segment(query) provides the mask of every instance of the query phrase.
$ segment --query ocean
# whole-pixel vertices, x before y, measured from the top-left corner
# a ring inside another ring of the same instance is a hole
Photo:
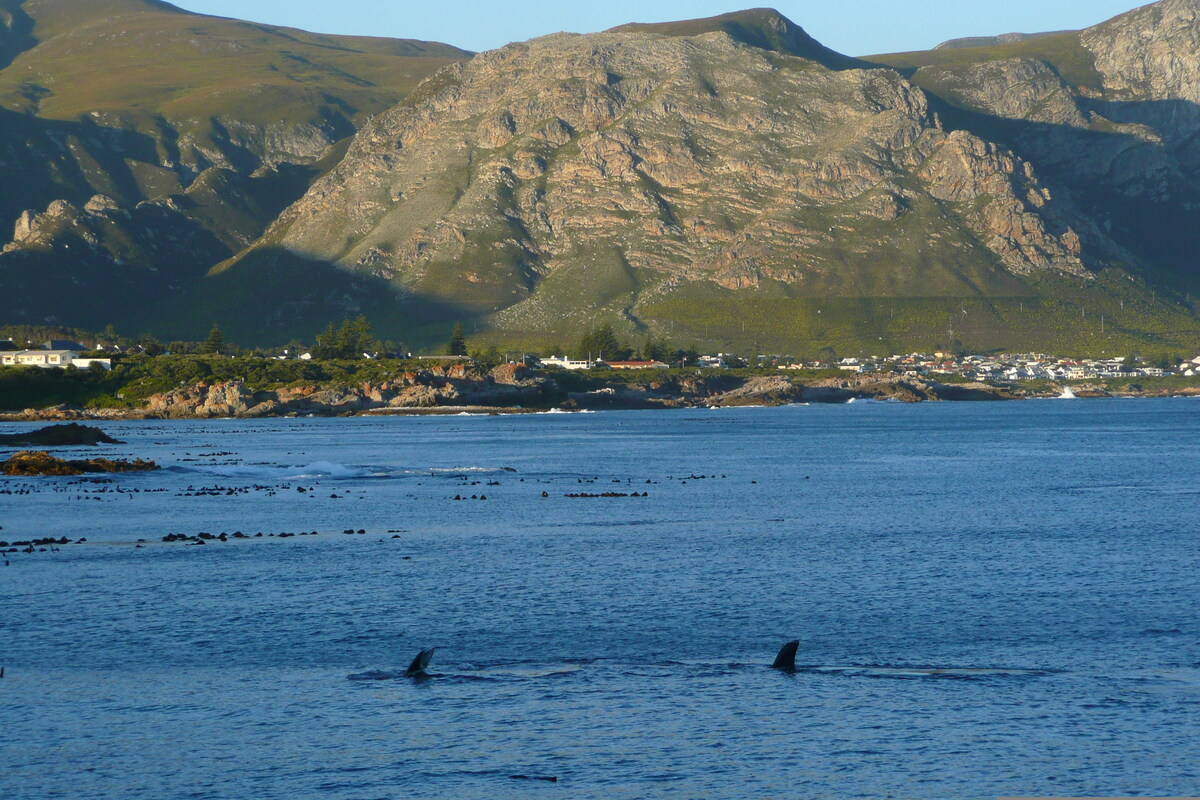
[[[841,405],[578,414],[102,423],[124,445],[59,450],[58,455],[156,458],[162,471],[76,478],[0,478],[0,541],[66,537],[72,543],[3,554],[0,590],[0,797],[144,800],[279,798],[980,798],[1021,795],[1200,795],[1200,399]],[[776,650],[791,638],[801,641],[795,674],[770,669]],[[427,678],[403,675],[418,650],[437,647]],[[4,423],[3,434],[35,426]]]

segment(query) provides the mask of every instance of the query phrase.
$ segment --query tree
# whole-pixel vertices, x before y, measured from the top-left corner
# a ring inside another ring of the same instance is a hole
[[[1149,365],[1163,369],[1170,369],[1176,365],[1175,360],[1166,352],[1161,352],[1148,359]]]
[[[481,369],[489,370],[501,364],[505,363],[505,354],[500,351],[495,344],[489,346],[484,350],[472,354],[473,359]]]
[[[611,324],[605,323],[598,328],[588,332],[581,338],[575,350],[574,355],[577,359],[596,359],[619,360],[627,359],[631,354],[631,350],[623,346],[617,338],[614,330]]]
[[[312,353],[315,358],[323,360],[339,358],[339,351],[338,332],[333,323],[331,321],[321,333],[317,335]]]
[[[202,348],[202,352],[210,354],[221,354],[225,348],[225,344],[223,335],[218,325],[214,323]]]
[[[468,352],[462,325],[461,323],[456,323],[452,331],[448,349],[449,355],[454,356],[466,356]]]
[[[339,327],[330,322],[317,337],[312,353],[315,358],[324,360],[333,359],[356,359],[379,350],[378,342],[373,337],[370,322],[362,315],[353,320],[344,320]]]
[[[144,335],[138,340],[138,344],[147,356],[161,356],[165,351],[164,345],[158,339],[151,335]]]
[[[377,349],[377,343],[373,338],[370,322],[362,314],[354,320],[345,320],[337,334],[337,345],[341,358],[358,358],[373,352]]]
[[[656,340],[652,337],[648,337],[643,344],[639,354],[640,360],[649,361],[658,361],[667,362],[671,360],[671,349],[669,344],[665,339],[661,340]]]

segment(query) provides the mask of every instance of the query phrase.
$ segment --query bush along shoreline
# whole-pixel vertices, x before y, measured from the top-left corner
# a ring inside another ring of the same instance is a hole
[[[533,411],[710,407],[845,402],[858,399],[908,402],[1001,400],[1063,396],[1066,384],[1040,380],[1010,384],[966,382],[952,376],[917,377],[818,370],[799,371],[662,369],[640,370],[532,370],[522,365],[504,364],[488,369],[464,362],[360,361],[276,361],[253,358],[184,356],[128,359],[111,371],[22,368],[0,368],[0,421],[116,419],[178,419],[369,414],[516,413]],[[1070,382],[1075,397],[1200,395],[1200,379],[1153,379]]]

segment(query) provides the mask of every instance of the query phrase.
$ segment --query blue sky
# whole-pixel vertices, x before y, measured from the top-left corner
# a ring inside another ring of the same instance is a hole
[[[173,0],[176,4],[193,11],[332,33],[370,35],[442,41],[472,50],[483,50],[557,31],[592,32],[630,21],[648,22],[709,16],[752,5],[756,0],[605,0],[596,3],[573,0],[421,0],[341,0],[337,2],[304,2],[300,0]],[[1008,0],[985,2],[978,0],[843,0],[819,2],[808,0],[776,0],[775,7],[829,47],[854,55],[928,48],[955,37],[1079,28],[1094,24],[1139,5],[1135,0]]]

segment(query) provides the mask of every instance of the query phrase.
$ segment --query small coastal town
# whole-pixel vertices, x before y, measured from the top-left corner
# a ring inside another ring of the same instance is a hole
[[[1133,356],[1094,359],[1080,359],[1041,354],[959,354],[933,352],[818,360],[797,360],[785,355],[761,355],[751,359],[724,353],[694,355],[670,362],[659,360],[605,360],[601,357],[576,359],[560,356],[537,357],[525,354],[506,354],[505,363],[521,363],[532,369],[597,370],[661,370],[676,368],[710,370],[770,368],[786,371],[834,369],[850,373],[895,375],[914,378],[949,374],[966,380],[990,383],[1039,380],[1055,382],[1120,378],[1181,376],[1194,377],[1200,373],[1200,355],[1189,360],[1149,359]],[[146,354],[138,349],[100,343],[87,344],[66,340],[49,340],[37,345],[28,342],[23,348],[11,339],[0,341],[0,366],[22,366],[46,368],[112,369],[113,357]],[[284,351],[263,358],[313,360],[311,351]],[[421,360],[474,361],[471,356],[416,356]],[[401,354],[363,353],[361,358],[370,360],[389,357],[414,358],[411,354]]]

